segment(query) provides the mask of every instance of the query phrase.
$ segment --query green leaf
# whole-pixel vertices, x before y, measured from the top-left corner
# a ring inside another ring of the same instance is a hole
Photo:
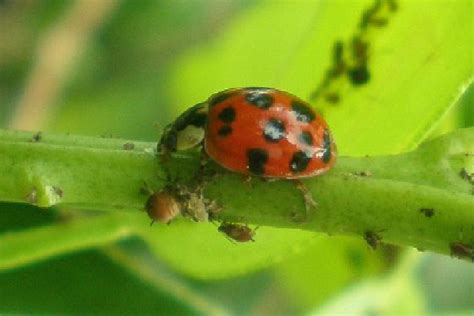
[[[472,46],[473,33],[472,22],[472,2],[467,0],[452,2],[397,1],[398,9],[388,16],[388,25],[363,33],[364,38],[369,44],[369,62],[370,80],[366,85],[352,86],[346,78],[337,83],[335,91],[340,94],[341,100],[336,106],[321,99],[316,100],[315,106],[323,111],[331,127],[341,153],[355,155],[395,153],[414,148],[432,131],[473,79]],[[323,80],[332,58],[331,50],[336,40],[342,40],[346,46],[360,33],[358,25],[363,12],[372,6],[373,1],[359,1],[341,2],[321,1],[284,2],[264,2],[233,23],[220,39],[185,56],[176,68],[174,91],[177,103],[189,106],[206,99],[208,95],[225,88],[237,86],[270,86],[284,89],[304,98],[309,96]]]
[[[2,314],[54,314],[67,315],[90,314],[154,314],[158,311],[168,315],[188,315],[193,312],[209,315],[227,315],[224,313],[217,313],[213,308],[196,308],[198,304],[203,302],[198,299],[188,300],[188,293],[179,297],[168,283],[169,288],[157,288],[144,283],[129,272],[122,269],[101,253],[93,250],[76,253],[23,269],[4,271],[0,274],[0,291],[2,295],[2,303],[0,307]],[[207,305],[212,305],[208,299]]]
[[[457,176],[460,167],[473,162],[455,153],[450,157],[441,156],[442,152],[457,141],[448,141],[448,146],[437,151],[432,148],[421,155],[362,159],[342,158],[332,173],[308,183],[320,206],[319,217],[303,226],[291,220],[286,212],[292,208],[299,215],[304,207],[299,193],[288,183],[262,183],[255,181],[252,188],[244,187],[239,177],[223,176],[221,184],[208,188],[209,194],[224,202],[226,209],[222,219],[235,220],[243,218],[250,223],[336,232],[363,234],[365,230],[384,229],[389,221],[400,221],[401,225],[381,235],[389,241],[449,253],[449,242],[458,240],[461,222],[471,222],[467,210],[473,201],[467,195],[470,185]],[[335,135],[341,153],[358,155],[397,152],[413,147],[438,124],[472,74],[470,55],[472,36],[469,20],[472,5],[467,1],[429,4],[430,11],[423,2],[400,1],[398,10],[390,16],[388,25],[365,36],[371,43],[370,60],[371,79],[366,86],[353,87],[345,79],[335,85],[342,101],[336,106],[317,101],[316,106],[322,109]],[[371,1],[349,2],[261,2],[229,23],[229,28],[206,46],[201,46],[178,62],[170,86],[176,104],[183,106],[175,112],[203,100],[216,91],[232,86],[266,85],[284,89],[307,98],[322,81],[330,64],[332,45],[339,39],[347,44],[359,31],[357,26],[363,11],[372,5]],[[2,200],[16,202],[26,202],[27,198],[43,207],[60,202],[67,206],[113,211],[143,209],[144,199],[138,192],[144,180],[158,190],[162,185],[164,172],[155,160],[151,150],[154,144],[136,144],[136,152],[123,151],[123,141],[78,140],[80,146],[70,148],[69,140],[60,138],[53,148],[27,142],[32,135],[24,135],[23,142],[17,142],[14,136],[3,148],[1,165],[12,174],[12,181],[0,183]],[[195,276],[212,278],[232,275],[264,266],[287,254],[289,249],[304,247],[312,233],[260,228],[257,236],[259,243],[235,246],[220,236],[213,226],[182,222],[160,229],[143,225],[144,214],[136,211],[136,219],[124,222],[125,229],[146,239],[151,249],[179,269]],[[110,240],[106,232],[93,243],[71,247],[53,245],[57,240],[48,235],[50,247],[38,241],[38,249],[57,249],[45,255],[37,254],[30,262],[60,253],[65,249],[71,251]],[[419,209],[432,206],[443,209],[432,227],[418,217]],[[183,174],[192,174],[198,161],[191,155],[176,162]],[[373,177],[359,177],[354,173],[371,170]],[[248,196],[229,197],[238,188]],[[436,239],[432,244],[424,240],[433,235]],[[29,169],[13,162],[19,158]],[[408,217],[404,218],[396,211],[407,211]],[[202,252],[203,244],[214,253]],[[457,215],[452,218],[446,215],[452,210]],[[393,201],[388,198],[394,191],[396,195]],[[472,148],[462,141],[460,147]],[[117,227],[109,228],[111,237]],[[271,247],[259,239],[271,241]],[[31,242],[33,238],[24,238],[23,242]],[[354,202],[353,196],[362,196]],[[410,201],[402,203],[407,195]]]
[[[371,314],[382,315],[421,315],[426,313],[426,301],[424,296],[418,287],[414,275],[414,269],[420,257],[413,252],[409,252],[401,263],[401,265],[387,277],[362,282],[357,286],[347,291],[321,308],[310,314],[313,315],[331,315],[340,314],[363,315]]]
[[[278,280],[291,302],[303,309],[312,308],[321,304],[338,294],[341,288],[381,272],[385,266],[384,252],[374,252],[363,239],[357,240],[353,238],[329,236],[317,236],[314,243],[306,247],[302,253],[287,258],[287,260],[274,268]]]

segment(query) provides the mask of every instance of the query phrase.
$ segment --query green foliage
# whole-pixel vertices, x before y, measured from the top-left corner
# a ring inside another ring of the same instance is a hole
[[[412,149],[424,139],[438,124],[473,79],[472,47],[466,44],[472,42],[472,3],[468,1],[426,3],[415,1],[400,1],[398,9],[389,17],[387,25],[367,34],[365,39],[369,44],[369,59],[370,81],[365,85],[353,87],[347,80],[341,80],[337,87],[342,100],[335,105],[319,99],[315,106],[323,111],[332,128],[341,153],[345,155],[387,154]],[[342,40],[347,47],[354,36],[360,33],[357,27],[361,12],[368,7],[370,2],[359,1],[348,4],[344,2],[319,2],[317,6],[311,1],[300,3],[282,1],[275,5],[263,3],[235,21],[218,42],[198,49],[186,56],[178,65],[175,77],[175,98],[184,106],[206,98],[210,93],[234,86],[268,86],[281,88],[302,97],[309,96],[323,79],[332,59],[332,48],[336,40]]]
[[[206,188],[206,194],[224,204],[223,219],[266,225],[257,230],[256,243],[234,245],[218,233],[215,225],[179,220],[168,226],[148,226],[149,220],[141,210],[146,198],[138,192],[144,180],[156,190],[163,185],[164,173],[151,151],[155,144],[135,142],[135,151],[123,151],[124,140],[56,136],[46,133],[40,143],[30,143],[32,134],[2,133],[0,170],[9,176],[0,181],[0,199],[11,202],[36,202],[41,206],[64,206],[43,210],[14,203],[2,203],[0,211],[0,296],[9,302],[1,307],[2,312],[142,312],[224,314],[230,310],[236,313],[286,314],[303,313],[334,297],[322,312],[340,310],[359,302],[364,312],[397,313],[423,313],[431,307],[444,312],[454,311],[470,291],[439,277],[452,274],[453,259],[422,280],[416,277],[424,262],[418,255],[406,260],[386,278],[363,282],[350,293],[336,297],[343,289],[384,269],[395,251],[370,251],[360,237],[369,229],[389,242],[420,247],[449,255],[451,242],[473,243],[472,187],[460,171],[474,172],[473,151],[472,128],[459,131],[402,155],[373,157],[380,154],[397,154],[414,148],[429,137],[473,125],[472,2],[465,0],[444,2],[397,1],[397,10],[389,11],[386,0],[367,28],[360,28],[361,16],[378,1],[279,1],[239,2],[225,5],[219,0],[191,4],[187,1],[124,1],[91,41],[82,60],[78,61],[74,78],[61,93],[61,105],[46,131],[91,135],[112,134],[155,141],[158,132],[153,123],[165,124],[181,111],[220,90],[235,86],[270,86],[286,90],[311,101],[326,116],[342,155],[372,157],[350,158],[341,157],[336,168],[326,176],[306,182],[320,206],[303,224],[296,221],[303,213],[303,200],[289,182],[243,184],[241,179],[224,173]],[[8,21],[8,28],[0,28],[0,39],[7,38],[8,50],[0,46],[0,120],[6,122],[25,83],[27,70],[35,66],[29,55],[38,39],[67,12],[68,2],[53,1],[21,7],[0,3],[0,21]],[[369,43],[367,66],[371,76],[367,84],[354,85],[345,74],[323,85],[334,62],[333,47],[340,40],[344,47],[343,61],[349,66],[357,62],[350,49],[355,35]],[[184,183],[197,165],[195,153],[184,153],[171,168]],[[358,239],[321,237],[311,231],[358,235]],[[115,264],[111,264],[103,255],[78,252],[98,246]],[[452,304],[444,306],[446,293],[430,293],[436,288],[449,288]],[[336,91],[341,99],[335,104],[323,96]],[[225,281],[208,281],[247,273],[247,277]],[[65,294],[51,301],[44,294],[48,291]],[[207,281],[183,280],[176,271]],[[474,278],[465,272],[459,279],[470,285]],[[111,241],[138,240],[110,248]],[[429,218],[420,209],[434,209],[435,215]],[[473,307],[472,302],[459,306],[468,313]],[[455,271],[472,271],[472,266],[463,265]],[[53,261],[50,257],[67,254],[73,255]],[[71,284],[88,284],[68,291]],[[264,297],[272,297],[273,304],[265,304]],[[320,87],[323,94],[313,97]],[[209,298],[218,296],[220,304]],[[117,263],[128,272],[116,269]],[[174,271],[163,271],[165,265]],[[112,286],[96,286],[101,282]]]

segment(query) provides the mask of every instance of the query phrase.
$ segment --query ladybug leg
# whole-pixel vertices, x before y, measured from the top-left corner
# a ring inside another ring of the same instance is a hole
[[[244,174],[246,175],[242,175],[243,182],[247,187],[252,188],[252,180],[253,178],[251,174]]]
[[[275,182],[279,180],[278,178],[264,177],[258,177],[261,181],[271,183],[271,182]],[[249,179],[248,177],[248,181],[250,184],[251,176],[251,175],[248,175]]]
[[[208,163],[210,160],[210,158],[205,150],[204,146],[205,145],[201,144],[201,149],[199,163],[199,167],[197,175],[198,184],[203,182],[206,175],[206,167]]]
[[[262,180],[266,182],[275,182],[279,180],[278,178],[262,177]]]
[[[203,144],[201,142],[201,147],[200,164],[201,168],[205,167],[205,166],[208,162],[210,159],[210,158],[205,149]]]
[[[303,194],[303,198],[304,198],[306,212],[308,212],[311,208],[315,208],[317,207],[317,203],[316,202],[313,198],[311,194],[305,184],[299,179],[295,179],[291,181],[295,184],[295,185],[298,190]]]

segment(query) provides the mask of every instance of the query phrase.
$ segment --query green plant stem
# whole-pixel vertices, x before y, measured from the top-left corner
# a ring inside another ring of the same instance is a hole
[[[474,128],[459,130],[422,145],[415,151],[393,156],[365,157],[339,157],[336,167],[326,174],[303,181],[317,204],[316,208],[306,210],[302,194],[291,181],[264,181],[258,178],[246,183],[241,176],[225,171],[211,163],[210,169],[218,173],[205,182],[204,191],[206,198],[214,200],[223,209],[218,215],[220,220],[278,227],[296,228],[333,234],[359,234],[372,239],[373,246],[379,238],[386,242],[447,254],[451,253],[453,243],[461,243],[471,252],[474,241],[474,208],[473,179],[468,176],[474,171]],[[165,185],[166,174],[172,174],[185,186],[200,167],[198,153],[194,151],[175,155],[166,163],[161,163],[154,150],[156,144],[112,139],[46,134],[36,137],[33,133],[0,131],[0,201],[36,204],[41,207],[62,206],[89,210],[142,212],[147,197],[139,192],[144,183],[157,190]],[[117,225],[111,225],[118,239],[127,236],[130,232],[117,230]],[[108,234],[104,234],[104,241],[110,241]]]

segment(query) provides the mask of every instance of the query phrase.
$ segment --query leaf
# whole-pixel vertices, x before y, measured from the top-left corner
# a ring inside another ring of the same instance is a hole
[[[409,252],[400,266],[387,277],[373,280],[363,281],[357,286],[347,291],[321,308],[310,313],[312,315],[332,315],[339,314],[362,315],[372,314],[383,315],[420,315],[426,313],[426,301],[424,295],[417,286],[413,270],[419,258],[414,252]]]
[[[168,315],[188,315],[192,311],[196,311],[192,303],[200,302],[196,300],[190,304],[186,298],[174,296],[171,290],[157,289],[143,282],[118,266],[98,251],[89,250],[58,258],[23,269],[4,271],[0,274],[0,292],[2,296],[2,303],[0,309],[1,314],[34,314],[54,314],[67,315],[90,314],[155,314],[157,310]],[[208,308],[205,315],[226,315],[222,313],[208,313],[213,310]]]
[[[325,302],[339,293],[341,288],[365,278],[373,277],[383,271],[387,259],[379,254],[385,254],[384,249],[375,253],[362,238],[358,240],[346,237],[326,236],[317,236],[316,242],[307,246],[302,253],[289,257],[281,264],[274,267],[276,278],[291,302],[301,308],[313,308]]]
[[[218,279],[245,274],[278,262],[292,255],[313,244],[316,240],[314,233],[300,230],[269,227],[259,227],[254,243],[236,244],[217,231],[217,226],[212,224],[200,224],[185,222],[175,222],[172,226],[153,230],[141,229],[142,235],[149,244],[152,251],[160,258],[178,270],[199,279]],[[276,255],[270,257],[262,254],[270,252]]]
[[[438,123],[472,80],[473,73],[472,52],[473,29],[471,23],[472,2],[467,0],[452,2],[397,1],[399,7],[389,18],[387,25],[370,33],[365,37],[369,44],[369,57],[370,81],[365,85],[354,87],[345,80],[337,91],[343,100],[335,106],[320,100],[314,105],[322,110],[331,126],[341,154],[359,155],[395,153],[415,148]],[[359,33],[358,24],[363,11],[373,5],[371,1],[332,2],[328,1],[306,1],[302,2],[264,2],[234,22],[219,40],[186,56],[177,64],[174,91],[177,103],[189,106],[206,99],[209,95],[225,88],[237,86],[274,86],[307,98],[323,79],[332,59],[332,47],[336,40],[343,40],[346,45]]]
[[[341,92],[343,99],[337,107],[319,104],[331,125],[342,153],[358,154],[395,152],[412,147],[439,121],[472,73],[466,61],[465,45],[470,42],[470,29],[466,18],[470,7],[468,1],[452,3],[449,11],[436,2],[431,10],[424,10],[424,2],[400,2],[399,10],[391,17],[387,28],[369,38],[374,49],[371,53],[371,79],[366,86],[356,88],[342,84]],[[262,2],[233,22],[217,41],[201,47],[176,65],[176,72],[170,88],[178,104],[191,105],[203,100],[213,92],[230,86],[269,85],[291,91],[300,96],[308,96],[322,80],[331,60],[331,49],[337,38],[348,42],[355,33],[361,14],[372,2],[319,2],[306,1],[297,4],[290,2]],[[152,249],[177,268],[194,276],[211,278],[229,276],[262,267],[288,254],[289,250],[304,247],[311,233],[261,228],[258,235],[271,242],[272,247],[265,247],[259,243],[242,245],[236,250],[209,225],[177,224],[153,233],[149,227],[132,228],[149,242]],[[113,209],[118,205],[109,205],[110,201],[117,201],[121,207],[143,208],[143,200],[133,188],[149,178],[156,185],[162,182],[152,178],[162,174],[147,162],[130,160],[114,160],[121,144],[119,140],[115,147],[87,162],[98,168],[92,177],[75,169],[77,178],[51,180],[64,181],[66,192],[63,201],[67,203],[93,201],[94,205],[81,204],[82,207],[109,206]],[[278,194],[288,198],[280,208],[292,202],[295,209],[302,209],[300,197],[288,185],[281,184],[257,185],[252,194],[253,200],[239,200],[228,196],[230,206],[252,205],[252,209],[281,211],[272,199]],[[99,148],[83,149],[43,157],[57,157],[49,163],[60,165],[65,162],[79,163],[88,152],[100,152]],[[342,187],[346,183],[343,178],[333,182],[332,189],[311,185],[328,207]],[[23,201],[28,191],[24,189],[31,179],[20,173],[19,186],[2,183],[17,202]],[[79,194],[82,199],[74,200],[74,180],[104,177],[112,181],[84,182],[93,184]],[[229,217],[242,215],[271,224],[272,220],[264,219],[265,212],[246,213],[246,208],[234,208]],[[56,203],[45,189],[40,200],[44,206]],[[229,193],[242,183],[236,178],[228,182]],[[134,172],[121,174],[117,169],[134,165]],[[395,175],[396,171],[380,163],[379,168]],[[423,23],[413,38],[411,26]],[[50,180],[49,172],[56,168],[46,169],[38,169]],[[31,147],[23,146],[17,157],[30,158],[20,153]],[[340,176],[348,166],[340,162]],[[314,181],[330,183],[328,176]],[[454,67],[448,68],[453,59],[459,63]],[[384,184],[381,180],[377,186],[381,193]],[[352,230],[361,234],[362,225]],[[344,198],[350,197],[354,192],[345,192]],[[214,252],[204,251],[200,247],[207,247]],[[134,223],[123,223],[127,229]],[[396,240],[398,234],[391,234],[392,240]],[[269,191],[272,195],[257,195]],[[326,221],[320,221],[319,225],[326,226]],[[454,236],[454,230],[449,230],[450,237]],[[279,225],[286,222],[281,216]],[[386,200],[378,199],[383,206]],[[13,187],[24,190],[19,193]],[[441,250],[447,252],[447,244]]]

